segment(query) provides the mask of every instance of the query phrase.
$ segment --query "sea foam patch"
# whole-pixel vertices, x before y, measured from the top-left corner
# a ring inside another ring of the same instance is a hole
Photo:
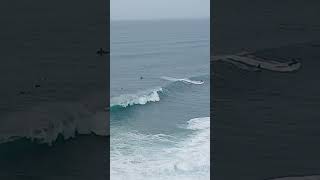
[[[159,134],[144,134],[137,132],[129,132],[119,129],[113,129],[111,134],[114,138],[111,139],[111,144],[117,144],[117,146],[111,147],[111,178],[115,180],[127,179],[128,180],[146,179],[155,180],[176,180],[180,179],[189,180],[197,180],[210,179],[210,117],[202,117],[189,120],[184,128],[189,130],[188,136],[181,137],[175,137],[171,135]]]

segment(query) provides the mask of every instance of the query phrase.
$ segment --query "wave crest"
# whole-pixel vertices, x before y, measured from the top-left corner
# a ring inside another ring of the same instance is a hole
[[[160,78],[162,79],[174,82],[180,81],[181,82],[191,84],[200,85],[204,83],[203,81],[189,80],[191,79],[185,78],[180,78],[182,79],[176,78],[171,77],[163,76]]]
[[[91,97],[79,102],[66,102],[44,103],[37,105],[23,111],[13,112],[2,118],[0,122],[0,144],[24,138],[42,144],[52,145],[60,135],[66,140],[74,137],[78,134],[83,135],[95,134],[101,136],[107,136],[109,133],[107,114],[103,109],[104,102],[99,95],[95,97]]]
[[[111,98],[110,102],[110,106],[113,107],[126,107],[136,105],[143,105],[148,103],[149,102],[156,102],[160,101],[160,97],[159,92],[162,92],[163,90],[161,87],[159,88],[153,89],[145,91],[138,92],[137,94],[124,94],[117,97],[115,97]]]

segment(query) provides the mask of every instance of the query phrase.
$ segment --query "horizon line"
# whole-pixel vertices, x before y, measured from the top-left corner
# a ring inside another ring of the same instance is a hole
[[[192,18],[194,17],[190,18],[192,17],[182,18],[183,17],[179,18],[181,17],[173,18],[150,18],[134,19],[111,19],[110,17],[110,21],[154,21],[169,20],[202,20],[209,19],[212,17],[208,16],[206,17],[196,17]]]

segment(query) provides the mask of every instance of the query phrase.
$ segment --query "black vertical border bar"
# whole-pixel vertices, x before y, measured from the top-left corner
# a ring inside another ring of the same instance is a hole
[[[107,158],[106,156],[107,163],[106,163],[108,167],[106,168],[107,170],[107,175],[106,179],[110,179],[110,138],[110,77],[111,79],[110,74],[110,0],[105,0],[106,2],[106,23],[107,29],[106,27],[107,32],[106,39],[107,52],[108,52],[106,57],[107,65],[106,79],[107,81],[107,91],[109,91],[105,93],[107,93],[107,107],[108,105],[106,116],[108,123],[109,132],[108,137],[108,143],[107,141],[108,146],[106,154]]]
[[[213,55],[213,22],[214,18],[213,13],[213,3],[214,2],[210,1],[210,60],[210,98],[209,96],[210,102],[210,179],[213,179],[213,174],[214,170],[213,165],[214,143],[213,126],[214,122],[213,105],[213,99],[214,95],[213,88],[214,83],[213,80],[213,64],[211,60],[211,58]]]

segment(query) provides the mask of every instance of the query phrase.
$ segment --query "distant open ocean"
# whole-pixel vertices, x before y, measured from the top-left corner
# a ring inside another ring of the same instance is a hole
[[[199,20],[169,20],[147,21],[111,21],[111,58],[110,65],[111,69],[110,84],[111,102],[110,135],[110,149],[111,180],[117,180],[173,180],[177,179],[190,180],[200,180],[209,179],[210,175],[210,65],[210,22],[208,18]]]

